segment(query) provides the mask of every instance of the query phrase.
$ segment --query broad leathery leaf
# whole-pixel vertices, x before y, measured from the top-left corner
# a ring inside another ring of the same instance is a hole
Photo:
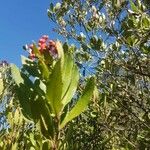
[[[15,64],[11,64],[10,67],[11,65],[11,71],[12,77],[17,85],[19,86],[21,86],[19,85],[24,83],[23,77],[22,79],[19,69]]]
[[[58,115],[58,114],[60,110],[63,106],[61,102],[62,92],[63,81],[62,80],[62,74],[64,67],[63,69],[64,63],[64,53],[62,45],[58,40],[56,43],[56,47],[58,55],[59,60],[57,62],[55,65],[53,70],[52,71],[51,75],[49,76],[49,80],[47,86],[46,96],[51,106],[52,110],[54,114]]]
[[[95,81],[94,78],[90,78],[85,88],[85,90],[84,90],[82,95],[79,99],[76,104],[69,113],[67,113],[66,117],[65,117],[60,126],[60,129],[64,127],[66,124],[67,123],[73,119],[81,114],[86,108],[90,101],[92,97],[95,86],[94,85]]]
[[[53,69],[51,74],[49,78],[49,80],[46,87],[47,87],[46,90],[46,96],[48,100],[49,104],[50,103],[52,110],[55,115],[57,115],[59,111],[59,108],[63,107],[62,106],[61,102],[62,88],[63,85],[62,80],[62,70],[61,59],[59,59],[59,61],[55,64],[54,69]]]
[[[42,90],[45,94],[46,92],[46,86],[43,82],[42,80],[38,79],[37,79],[34,81],[38,80],[39,84],[37,88],[39,89],[37,89],[42,95],[43,93],[39,90]],[[36,87],[35,86],[35,88],[36,88]]]
[[[62,100],[61,100],[64,106],[71,100],[77,88],[77,86],[79,78],[79,74],[78,69],[75,63],[74,62],[73,58],[72,58],[71,54],[66,54],[64,58],[65,58],[64,61],[63,69],[62,74],[62,80],[63,84],[62,91]]]
[[[39,127],[42,133],[45,137],[48,137],[50,135],[52,137],[54,132],[53,131],[52,117],[51,117],[49,108],[44,99],[41,98],[43,97],[36,96],[36,98],[35,99],[31,101],[31,107],[32,115],[34,119],[35,122],[39,122],[40,123],[40,127]]]
[[[64,106],[70,102],[72,98],[74,95],[74,94],[76,91],[79,79],[79,73],[78,69],[76,65],[74,65],[72,69],[72,71],[70,75],[71,75],[69,80],[68,78],[66,81],[69,81],[68,87],[66,91],[66,92],[63,97],[62,102]]]
[[[16,93],[20,103],[21,109],[22,112],[25,117],[26,118],[30,120],[34,119],[33,118],[31,110],[31,100],[35,99],[34,98],[34,94],[35,96],[33,89],[33,84],[31,80],[26,75],[22,73],[22,78],[23,82],[20,84],[19,85],[16,89]]]
[[[64,96],[69,86],[72,75],[72,71],[74,64],[73,60],[71,56],[72,55],[66,54],[64,58],[64,63],[62,65],[62,80],[63,84],[62,89],[62,96]]]
[[[26,71],[31,75],[29,76],[34,76],[35,77],[40,76],[40,72],[38,66],[36,62],[22,55],[21,56],[21,60],[23,67],[22,69]]]
[[[31,98],[32,92],[28,86],[22,85],[21,86],[21,87],[16,90],[19,101],[20,102],[21,110],[25,118],[29,120],[33,120],[33,116],[32,115],[30,102],[32,98],[32,96]]]
[[[74,62],[73,59],[70,54],[65,54],[63,62],[61,59],[57,62],[51,75],[50,78],[49,82],[47,86],[47,95],[48,99],[51,104],[55,114],[59,114],[65,106],[72,98],[76,90],[79,78],[79,73],[77,67]],[[53,90],[54,86],[57,89]]]
[[[41,114],[41,117],[43,117],[45,124],[46,125],[48,130],[47,131],[47,137],[49,137],[49,134],[52,138],[54,135],[54,129],[53,118],[51,117],[49,109],[47,105],[45,105],[44,109]]]

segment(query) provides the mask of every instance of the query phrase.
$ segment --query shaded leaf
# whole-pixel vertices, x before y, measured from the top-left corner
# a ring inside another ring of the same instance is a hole
[[[19,69],[16,65],[12,64],[10,65],[11,67],[11,71],[12,77],[17,85],[20,86],[20,84],[23,84],[24,82],[21,76]]]

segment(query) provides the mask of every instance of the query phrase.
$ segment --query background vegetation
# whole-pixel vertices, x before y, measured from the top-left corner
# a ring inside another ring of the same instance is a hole
[[[93,96],[86,110],[67,124],[59,133],[59,143],[51,144],[51,139],[47,136],[51,133],[42,132],[37,126],[36,118],[31,121],[30,119],[25,119],[23,110],[24,108],[20,101],[25,95],[23,94],[19,97],[16,91],[16,83],[13,78],[8,64],[2,62],[1,69],[1,95],[1,115],[0,113],[1,128],[0,145],[1,149],[51,149],[61,149],[76,150],[80,149],[95,150],[111,149],[120,150],[136,149],[143,150],[150,149],[150,62],[150,6],[148,0],[137,0],[133,1],[123,0],[63,0],[55,4],[51,3],[48,12],[48,18],[56,24],[55,31],[62,36],[64,41],[63,45],[64,53],[70,54],[75,58],[75,63],[80,70],[80,79],[74,99],[78,98],[82,93],[89,76],[95,76],[97,89],[95,88]],[[33,67],[30,62],[22,66],[21,73],[27,75],[27,77],[34,76],[45,82],[45,75],[35,75],[37,69],[43,72],[40,68],[36,68],[40,64],[33,64]],[[66,112],[65,109],[72,109],[76,100],[72,100],[64,109],[62,113]],[[43,91],[36,91],[40,95]],[[47,125],[51,130],[53,126]],[[29,94],[27,98],[31,98]],[[25,113],[29,112],[25,109]],[[45,60],[49,59],[44,57]],[[66,80],[69,78],[66,76]]]

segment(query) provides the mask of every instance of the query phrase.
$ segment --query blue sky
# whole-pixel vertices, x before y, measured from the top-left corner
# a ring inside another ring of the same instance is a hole
[[[47,14],[47,10],[49,6],[50,2],[54,2],[51,0],[39,0],[35,1],[29,0],[1,0],[0,9],[0,60],[6,60],[10,63],[14,63],[18,65],[20,65],[20,55],[24,55],[26,54],[22,47],[24,45],[32,42],[32,40],[38,40],[41,35],[46,34],[52,39],[56,39],[57,38],[57,34],[51,31],[54,26],[54,24],[48,19]]]

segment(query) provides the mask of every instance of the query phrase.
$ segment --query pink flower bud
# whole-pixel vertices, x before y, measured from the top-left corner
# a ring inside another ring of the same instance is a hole
[[[38,40],[40,41],[37,43],[41,43],[41,44],[46,42],[46,40],[42,38]]]

